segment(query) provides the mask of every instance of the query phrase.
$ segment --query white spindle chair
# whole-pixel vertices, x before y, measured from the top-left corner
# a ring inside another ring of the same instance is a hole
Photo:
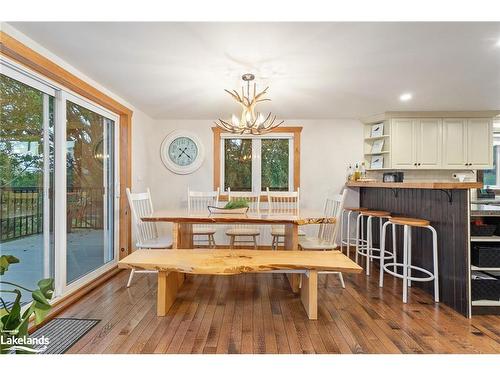
[[[141,220],[141,218],[149,215],[154,211],[149,188],[145,193],[131,193],[130,189],[127,187],[126,192],[132,215],[132,221],[137,240],[136,245],[137,248],[154,249],[164,249],[172,247],[172,240],[170,236],[159,236],[155,222],[145,222]],[[132,269],[127,284],[128,288],[131,284],[132,280],[135,273],[152,273],[157,271],[138,270]]]
[[[320,224],[317,237],[310,237],[304,236],[299,239],[299,246],[304,250],[321,250],[325,251],[329,250],[333,250],[337,248],[336,239],[338,231],[340,227],[340,218],[344,203],[347,191],[345,189],[342,193],[331,198],[327,198],[324,207],[324,214],[326,218],[336,218],[336,223],[326,223]],[[320,271],[319,273],[331,274],[330,273],[338,274],[341,282],[342,288],[345,288],[343,277],[341,272]]]
[[[219,188],[215,191],[206,192],[192,191],[188,187],[188,213],[208,213],[208,206],[218,206],[219,198]],[[196,237],[200,237],[207,236],[206,240],[202,239],[198,239],[198,241],[205,242],[212,248],[216,247],[214,236],[216,232],[215,226],[199,224],[197,225],[193,225],[193,243]]]
[[[297,216],[299,215],[300,199],[300,190],[298,187],[296,192],[270,191],[268,187],[266,189],[268,200],[268,209],[269,215],[290,215]],[[271,227],[272,243],[272,249],[276,251],[280,244],[284,244],[285,233],[285,229],[283,225],[275,225]],[[299,229],[298,236],[304,236],[305,232]]]
[[[226,235],[230,237],[230,248],[232,249],[236,243],[252,243],[254,248],[257,249],[257,242],[256,238],[260,235],[260,230],[257,225],[240,224],[239,225],[235,225],[226,230]],[[260,194],[251,192],[231,192],[230,188],[228,188],[228,201],[239,199],[245,199],[249,205],[248,213],[260,213]],[[238,240],[238,238],[243,238],[242,240]],[[252,239],[244,239],[249,237]]]

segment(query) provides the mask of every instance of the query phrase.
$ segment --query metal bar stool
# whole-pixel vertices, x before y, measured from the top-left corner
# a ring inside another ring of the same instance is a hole
[[[396,277],[403,279],[403,302],[407,304],[408,294],[408,287],[410,287],[412,281],[434,281],[434,298],[435,302],[439,302],[439,288],[438,265],[437,233],[428,220],[414,218],[398,217],[391,217],[382,227],[381,247],[383,251],[381,252],[382,256],[380,260],[380,275],[379,286],[383,288],[383,274],[386,272]],[[433,249],[433,272],[420,267],[412,265],[411,252],[411,233],[412,227],[417,227],[429,229],[432,233]],[[386,263],[384,257],[386,229],[388,225],[393,225],[393,236],[394,236],[396,224],[404,227],[403,256],[403,263],[398,263],[394,257],[394,262]],[[411,275],[412,270],[420,271],[428,276],[425,277],[416,277]],[[397,272],[396,267],[402,267],[402,273]],[[393,271],[389,270],[391,266],[395,267]]]
[[[341,246],[346,245],[347,247],[346,254],[349,258],[350,252],[350,246],[356,246],[359,238],[351,238],[350,227],[351,218],[351,214],[359,214],[359,212],[365,211],[368,209],[363,207],[357,208],[346,207],[342,211],[341,215],[340,240]],[[347,222],[346,229],[346,239],[344,239],[344,223]],[[363,233],[363,222],[361,222],[361,233]],[[347,214],[347,221],[345,221],[345,214]],[[362,244],[366,244],[366,240],[362,240],[365,242]]]
[[[385,211],[366,210],[359,213],[357,220],[356,236],[359,240],[356,249],[356,255],[355,260],[358,264],[358,255],[366,257],[366,275],[370,275],[370,264],[375,259],[381,259],[381,255],[382,253],[381,248],[375,248],[373,245],[372,221],[374,217],[379,219],[380,237],[381,239],[382,235],[383,220],[391,217],[389,212]],[[363,221],[363,217],[367,217],[366,245],[359,246],[360,243],[363,244],[364,238],[364,233],[359,234],[359,229]],[[396,250],[395,245],[395,235],[393,238],[393,250],[392,252],[384,250],[384,252],[389,255],[384,258],[395,259]],[[378,255],[374,254],[374,252],[380,254]]]

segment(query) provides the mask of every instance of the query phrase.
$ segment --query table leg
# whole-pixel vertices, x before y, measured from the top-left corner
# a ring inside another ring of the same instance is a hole
[[[298,250],[298,224],[285,224],[285,233],[284,246],[285,250]],[[287,277],[290,283],[293,292],[298,293],[300,289],[299,284],[300,286],[300,275],[296,274],[287,274]]]
[[[157,316],[165,316],[175,301],[177,292],[179,287],[178,280],[178,273],[174,272],[160,271],[158,273],[157,301]]]
[[[172,239],[173,237],[173,242],[172,249],[193,249],[193,224],[187,223],[173,223],[173,232]],[[185,275],[182,273],[177,273],[178,281],[179,288],[183,283],[185,279]]]
[[[310,320],[317,320],[317,303],[318,295],[317,297],[318,289],[318,276],[317,271],[311,271],[306,274],[301,275],[302,280],[301,287],[301,300],[304,307]]]

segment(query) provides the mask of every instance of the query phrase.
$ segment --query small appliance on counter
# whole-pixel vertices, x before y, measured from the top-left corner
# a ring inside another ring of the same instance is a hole
[[[403,182],[404,178],[404,172],[387,172],[383,174],[383,182]]]

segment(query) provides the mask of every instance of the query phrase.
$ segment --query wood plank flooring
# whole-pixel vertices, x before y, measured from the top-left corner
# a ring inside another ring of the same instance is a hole
[[[390,276],[386,278],[385,287],[380,289],[377,283],[377,269],[368,279],[365,275],[344,275],[347,289],[342,289],[336,275],[320,275],[318,321],[309,321],[298,296],[292,293],[288,282],[283,274],[249,274],[234,276],[189,276],[180,291],[177,301],[165,317],[156,317],[156,276],[152,274],[136,274],[131,288],[125,288],[128,272],[123,271],[61,313],[62,317],[96,318],[102,321],[70,349],[68,353],[500,353],[500,316],[478,316],[469,320],[442,304],[435,304],[429,295],[416,287],[411,290],[408,304],[401,303],[401,283]]]

